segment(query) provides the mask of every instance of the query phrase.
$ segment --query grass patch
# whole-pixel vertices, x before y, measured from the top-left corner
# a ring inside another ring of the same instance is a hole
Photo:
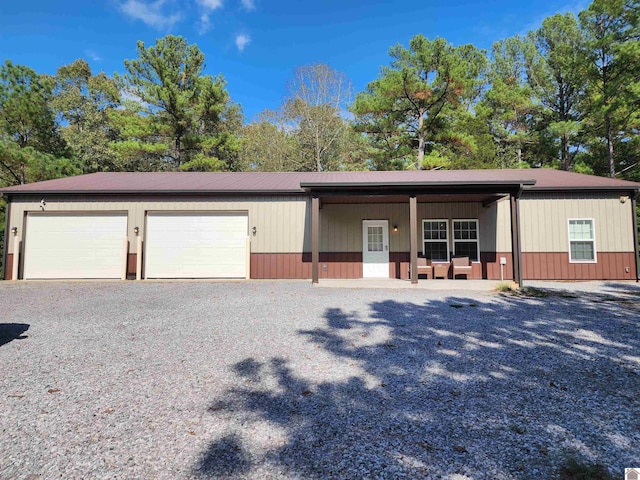
[[[605,467],[599,464],[584,463],[573,458],[570,458],[560,467],[558,479],[563,480],[613,480],[613,477]]]
[[[496,289],[498,292],[509,293],[514,292],[518,289],[517,288],[514,282],[508,281],[504,281],[497,284]]]

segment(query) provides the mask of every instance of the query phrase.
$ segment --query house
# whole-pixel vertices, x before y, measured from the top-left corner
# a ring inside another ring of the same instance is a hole
[[[96,173],[0,189],[8,203],[5,238],[4,279],[123,278],[199,278],[306,279],[379,277],[417,280],[417,258],[424,255],[435,264],[447,265],[454,256],[467,256],[472,260],[470,278],[485,279],[621,280],[638,278],[638,247],[635,208],[640,183],[547,169],[509,170],[287,173]]]

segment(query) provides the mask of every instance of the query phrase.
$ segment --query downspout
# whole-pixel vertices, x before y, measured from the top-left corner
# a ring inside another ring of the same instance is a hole
[[[2,258],[3,258],[2,269],[2,280],[7,279],[7,255],[8,247],[7,243],[9,240],[10,218],[10,196],[5,197],[4,194],[0,193],[0,198],[6,198],[6,206],[4,236]]]
[[[636,282],[638,282],[640,277],[638,273],[639,259],[638,233],[637,213],[636,208],[637,204],[638,190],[634,190],[631,195],[632,218],[633,228],[634,250],[635,270]]]

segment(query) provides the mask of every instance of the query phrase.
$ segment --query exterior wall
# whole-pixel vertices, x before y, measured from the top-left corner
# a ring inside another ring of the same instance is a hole
[[[128,211],[128,235],[130,242],[130,253],[136,253],[135,236],[133,230],[137,225],[144,239],[145,211],[228,211],[249,212],[249,230],[256,226],[256,236],[251,235],[251,253],[300,253],[311,250],[307,224],[310,209],[308,199],[301,196],[219,197],[204,197],[162,196],[162,202],[153,197],[139,198],[112,195],[114,196],[80,196],[75,199],[47,196],[45,212]],[[9,228],[17,227],[19,239],[23,241],[25,212],[40,212],[40,196],[29,198],[11,200],[11,218]],[[8,253],[13,253],[13,246],[10,241]]]
[[[605,280],[614,279],[636,279],[632,218],[632,201],[621,203],[619,194],[613,193],[575,194],[571,193],[559,194],[529,192],[524,195],[520,202],[522,257],[523,279],[567,279],[574,280],[597,279]],[[594,219],[595,229],[596,263],[571,263],[569,256],[568,220],[577,218]]]
[[[127,275],[136,275],[137,245],[134,228],[139,226],[139,233],[144,240],[145,231],[145,211],[228,211],[247,212],[249,217],[249,233],[251,244],[251,264],[255,255],[271,254],[301,256],[303,252],[310,252],[310,202],[306,196],[257,196],[235,197],[193,196],[162,196],[160,201],[158,196],[125,196],[121,195],[97,196],[78,196],[74,198],[57,195],[46,195],[44,208],[45,212],[122,211],[128,211],[128,226],[129,254],[127,264]],[[17,227],[22,250],[24,241],[25,217],[26,212],[40,212],[42,195],[11,199],[9,232],[12,227]],[[8,263],[13,261],[13,235],[9,235],[12,240],[7,242],[8,261],[5,270],[5,279],[12,275]],[[310,265],[308,274],[300,269],[294,278],[310,278]],[[257,234],[251,233],[254,226]]]
[[[621,204],[619,194],[552,194],[526,192],[520,202],[523,278],[529,279],[636,279],[631,210],[631,200]],[[73,199],[58,195],[47,195],[45,209],[49,212],[128,211],[129,256],[127,270],[130,275],[135,275],[137,257],[134,227],[140,227],[140,234],[144,239],[145,211],[235,211],[248,213],[251,247],[250,269],[252,278],[311,278],[310,200],[303,196],[256,196],[234,197],[192,196],[79,196]],[[387,219],[389,223],[390,253],[389,275],[393,278],[409,278],[409,207],[408,203],[347,204],[323,204],[320,213],[320,278],[358,278],[362,276],[362,219]],[[500,279],[500,256],[508,259],[504,269],[504,277],[510,280],[512,272],[510,203],[508,197],[486,208],[479,202],[439,203],[418,203],[418,247],[422,250],[421,219],[479,219],[481,261],[474,265],[473,278]],[[569,263],[568,218],[591,218],[595,220],[597,263],[587,264]],[[25,212],[41,212],[41,195],[11,199],[8,231],[17,226],[19,241],[24,241]],[[15,261],[13,235],[9,235],[6,242],[7,252],[5,278],[11,278],[11,265]],[[398,232],[393,232],[393,225],[398,225]],[[255,225],[256,235],[250,232]]]

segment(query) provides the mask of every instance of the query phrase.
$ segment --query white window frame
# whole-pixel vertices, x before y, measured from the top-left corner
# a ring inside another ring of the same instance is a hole
[[[453,219],[451,220],[452,242],[452,247],[453,255],[456,255],[456,251],[455,244],[458,242],[469,242],[474,241],[476,242],[477,256],[477,260],[469,260],[475,263],[480,263],[480,236],[479,219]],[[476,226],[477,239],[463,239],[455,240],[455,230],[454,223],[457,222],[474,222]]]
[[[597,254],[596,233],[595,218],[568,218],[567,221],[568,247],[569,263],[582,263],[593,264],[597,263]],[[571,252],[571,241],[591,241],[593,244],[594,260],[573,260]],[[591,240],[571,240],[571,231],[570,227],[571,221],[591,221],[593,237]]]
[[[433,243],[439,243],[443,242],[443,239],[433,240],[434,239],[428,240],[424,238],[424,222],[445,222],[446,236],[447,237],[444,241],[446,243],[446,251],[447,257],[446,262],[449,263],[450,261],[450,238],[449,219],[422,219],[422,230],[421,234],[422,240],[422,254],[426,256],[425,245],[426,242]],[[437,263],[443,263],[445,260],[436,260],[432,259],[432,262]]]

